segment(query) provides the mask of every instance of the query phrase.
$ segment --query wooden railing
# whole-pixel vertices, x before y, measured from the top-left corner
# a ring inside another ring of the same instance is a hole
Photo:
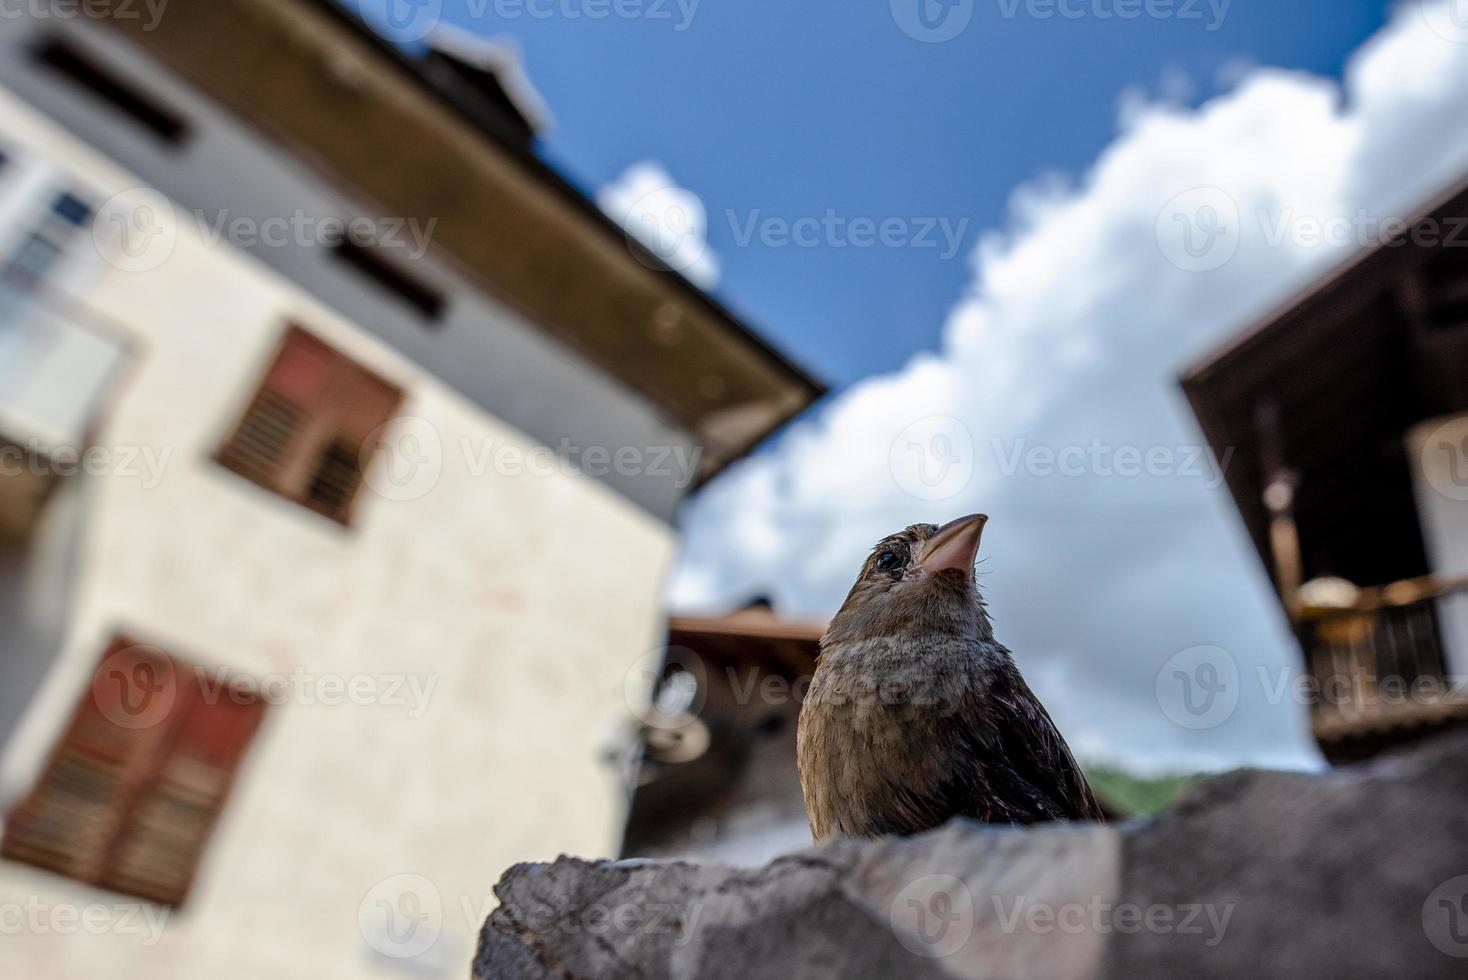
[[[1424,577],[1361,590],[1349,605],[1325,607],[1301,606],[1298,631],[1311,673],[1310,705],[1312,725],[1318,738],[1329,740],[1392,728],[1438,723],[1468,714],[1468,677],[1461,673],[1468,660],[1468,577],[1445,579]]]

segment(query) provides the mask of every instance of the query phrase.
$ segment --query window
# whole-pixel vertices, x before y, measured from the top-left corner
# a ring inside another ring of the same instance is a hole
[[[51,212],[67,224],[76,227],[84,227],[91,220],[92,212],[90,205],[72,193],[62,192],[56,196],[52,203]]]
[[[34,288],[44,281],[48,273],[61,257],[63,250],[54,240],[40,233],[30,232],[22,241],[6,267],[6,275],[14,284],[28,288]]]
[[[165,143],[179,145],[188,135],[188,126],[181,116],[156,102],[153,98],[102,65],[80,49],[53,37],[36,48],[35,57],[39,63],[106,104]]]
[[[169,905],[183,903],[209,837],[227,799],[238,766],[264,714],[264,702],[238,686],[202,684],[193,668],[158,650],[119,637],[110,644],[33,791],[8,817],[0,854],[95,885]]]
[[[223,466],[271,490],[343,524],[349,523],[364,471],[374,447],[366,445],[368,437],[395,414],[402,397],[401,390],[346,358],[306,331],[294,326],[288,330],[255,395],[216,458]]]
[[[442,294],[408,273],[397,264],[384,257],[376,246],[355,241],[349,236],[344,236],[333,247],[332,254],[341,262],[407,306],[423,318],[430,321],[440,319],[446,301]]]
[[[44,281],[62,259],[81,229],[90,221],[93,213],[90,205],[77,195],[64,191],[55,195],[39,219],[26,233],[12,254],[0,261],[0,278],[7,284],[26,290],[35,289]]]

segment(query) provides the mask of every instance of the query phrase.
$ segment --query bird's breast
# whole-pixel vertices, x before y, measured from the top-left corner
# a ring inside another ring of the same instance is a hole
[[[878,832],[891,801],[942,782],[946,772],[943,732],[955,713],[984,681],[980,661],[960,646],[950,649],[937,645],[922,646],[881,638],[825,648],[802,706],[798,736],[800,775],[813,832],[818,839],[838,834],[857,836]]]

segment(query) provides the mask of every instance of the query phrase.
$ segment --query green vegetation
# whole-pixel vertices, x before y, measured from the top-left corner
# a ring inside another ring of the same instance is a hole
[[[1198,778],[1200,774],[1173,774],[1154,777],[1139,777],[1119,769],[1106,766],[1086,767],[1086,775],[1096,793],[1108,804],[1124,811],[1129,815],[1149,815],[1165,807],[1188,785]]]

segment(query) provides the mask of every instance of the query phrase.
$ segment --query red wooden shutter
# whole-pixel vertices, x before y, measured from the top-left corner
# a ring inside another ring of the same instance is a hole
[[[347,523],[361,484],[364,449],[369,457],[373,447],[364,445],[371,432],[391,418],[401,401],[401,390],[358,365],[298,327],[290,328],[248,409],[216,457],[223,465],[274,491],[342,523]]]
[[[263,715],[263,703],[235,692],[214,689],[220,696],[213,704],[205,700],[198,684],[190,684],[170,750],[138,795],[113,849],[112,857],[99,884],[117,891],[143,896],[165,904],[179,904],[185,896],[210,834],[223,807],[236,768]]]
[[[337,357],[325,344],[301,330],[292,327],[285,336],[256,394],[219,455],[220,462],[242,474],[278,491],[310,418],[321,411],[328,399]]]
[[[177,686],[171,661],[165,656],[119,639],[112,642],[31,796],[8,818],[0,851],[4,856],[35,864],[84,881],[96,881],[103,872],[111,843],[120,831],[132,797],[148,774],[168,736],[169,706],[164,703]]]
[[[210,834],[226,800],[235,771],[263,716],[264,702],[236,688],[201,685],[194,670],[162,652],[117,639],[110,646],[36,787],[8,820],[1,850],[4,855],[117,891],[176,906],[184,900]]]

